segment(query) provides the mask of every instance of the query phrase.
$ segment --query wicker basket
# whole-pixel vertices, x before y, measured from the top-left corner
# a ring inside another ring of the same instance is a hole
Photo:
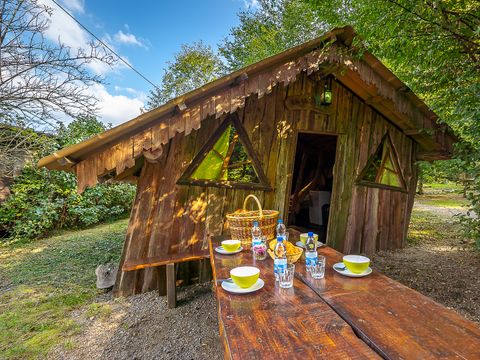
[[[243,249],[249,249],[251,246],[251,231],[254,221],[258,221],[260,227],[263,235],[267,237],[268,240],[275,238],[275,231],[279,212],[275,210],[263,210],[259,200],[256,196],[250,194],[245,198],[242,211],[226,215],[228,221],[232,239],[237,239],[241,240]],[[255,211],[247,211],[246,209],[247,203],[249,199],[254,199],[259,209]]]

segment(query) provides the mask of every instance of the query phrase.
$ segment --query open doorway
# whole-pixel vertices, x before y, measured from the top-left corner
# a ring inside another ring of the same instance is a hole
[[[289,210],[288,225],[295,228],[303,232],[312,231],[318,234],[320,241],[325,242],[326,238],[331,196],[333,185],[333,169],[335,161],[337,137],[332,135],[305,133],[298,133],[297,143],[289,206]]]

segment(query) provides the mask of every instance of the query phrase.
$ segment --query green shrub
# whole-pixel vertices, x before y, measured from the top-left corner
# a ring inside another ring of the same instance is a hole
[[[44,168],[38,169],[35,164],[38,159],[60,148],[79,142],[108,129],[110,125],[105,125],[93,117],[82,116],[65,126],[61,125],[57,132],[48,136],[39,132],[35,137],[29,136],[28,149],[32,157],[31,161],[14,180],[13,184],[10,189],[11,194],[7,200],[0,204],[0,238],[6,238],[10,240],[26,239],[30,240],[46,236],[53,230],[65,228],[81,228],[127,216],[130,211],[135,194],[135,186],[128,184],[103,183],[91,188],[87,188],[82,194],[77,194],[77,180],[74,174],[63,171],[50,171]],[[20,141],[27,132],[20,128],[10,128],[11,132],[17,131],[16,138]]]
[[[81,228],[94,225],[102,222],[114,220],[129,215],[135,192],[135,186],[128,184],[100,184],[94,187],[86,189],[83,194],[79,195],[76,190],[76,178],[74,174],[61,171],[49,171],[45,169],[38,169],[32,166],[27,166],[15,180],[11,190],[11,195],[5,202],[0,205],[0,232],[4,237],[11,240],[40,238],[45,236],[53,230],[64,228]]]

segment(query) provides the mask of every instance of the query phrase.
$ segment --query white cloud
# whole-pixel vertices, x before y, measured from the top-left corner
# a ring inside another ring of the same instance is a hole
[[[115,41],[124,44],[138,46],[145,48],[147,48],[148,47],[133,34],[131,33],[125,33],[121,30],[119,30],[114,36]]]
[[[258,8],[259,4],[258,0],[243,0],[244,6],[248,9],[254,9]]]
[[[130,87],[126,87],[114,86],[115,91],[118,92],[125,92],[136,97],[145,101],[147,98],[146,94],[143,92]]]
[[[39,0],[39,2],[51,8],[53,12],[49,18],[49,25],[45,32],[46,39],[56,42],[60,42],[66,46],[70,47],[74,51],[81,49],[90,49],[90,41],[94,40],[87,32],[66,13],[58,7],[50,0]],[[111,70],[125,67],[125,65],[118,60],[113,67],[103,62],[94,60],[87,64],[88,69],[98,75],[104,75]],[[73,13],[75,11],[84,12],[83,1],[79,0],[64,0],[65,7]],[[113,48],[109,40],[110,38],[108,35],[102,39],[109,47]]]
[[[94,96],[98,99],[98,116],[101,121],[117,125],[133,118],[140,114],[146,100],[146,95],[143,93],[131,88],[122,89],[125,94],[110,94],[105,86],[100,84],[95,84],[86,89],[86,92]],[[59,8],[50,0],[39,0],[40,3],[52,8],[52,13],[49,19],[50,24],[45,33],[46,38],[55,42],[59,41],[73,50],[89,48],[89,42],[92,40],[89,34],[67,14]],[[84,0],[61,0],[61,4],[71,13],[84,13]],[[92,73],[103,75],[112,70],[112,67],[99,61],[93,61],[87,65]],[[111,47],[112,39],[107,33],[101,40]],[[122,62],[118,61],[113,70],[117,70],[127,68]],[[70,121],[59,116],[60,120]],[[125,36],[132,35],[127,33]],[[122,57],[128,61],[123,55]]]
[[[40,2],[52,9],[52,13],[49,19],[49,25],[44,35],[49,39],[56,42],[59,41],[73,49],[86,48],[89,41],[89,35],[67,14],[59,8],[50,0],[40,0]]]
[[[141,114],[141,110],[144,106],[144,100],[141,95],[143,93],[137,93],[137,96],[132,98],[124,95],[113,95],[108,92],[104,85],[96,85],[90,86],[89,91],[99,100],[98,105],[98,115],[101,120],[106,123],[111,123],[115,125],[125,122]]]
[[[66,8],[72,12],[81,13],[83,14],[84,12],[84,0],[62,0],[61,2]]]

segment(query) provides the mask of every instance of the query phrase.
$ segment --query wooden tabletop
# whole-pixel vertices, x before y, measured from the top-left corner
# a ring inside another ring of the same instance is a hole
[[[331,267],[336,263],[342,261],[342,254],[331,248],[326,247],[319,249],[319,254],[324,255],[327,260],[325,280],[315,280],[306,274],[304,262],[298,262],[296,268],[296,277],[312,289],[353,328],[358,335],[378,353],[383,357],[389,359],[408,359],[412,358],[425,359],[480,359],[480,329],[477,325],[429,298],[395,281],[376,271],[364,278],[349,278],[336,273]]]
[[[330,248],[322,248],[318,252],[327,257],[326,279],[315,280],[306,275],[303,259],[296,262],[296,276],[293,289],[280,289],[273,278],[273,260],[255,261],[250,251],[245,251],[235,255],[220,255],[212,250],[218,243],[212,242],[210,257],[215,281],[218,304],[220,332],[224,343],[225,359],[305,358],[357,359],[382,357],[388,359],[426,359],[441,358],[480,359],[480,327],[424,296],[375,271],[368,277],[357,279],[348,278],[333,272],[332,265],[341,260],[341,254]],[[252,294],[237,295],[228,293],[222,289],[218,280],[228,278],[231,268],[252,264],[260,269],[260,276],[265,282],[264,288]]]
[[[219,319],[220,333],[223,339],[226,359],[286,359],[327,357],[331,359],[375,359],[379,356],[356,336],[349,325],[339,316],[307,286],[297,279],[294,280],[294,288],[281,290],[275,282],[273,271],[273,261],[269,259],[262,261],[254,261],[250,251],[244,251],[235,255],[222,255],[215,253],[210,256],[216,285],[216,293],[219,306]],[[243,265],[252,265],[260,268],[260,278],[265,281],[265,286],[260,290],[252,294],[237,295],[228,293],[222,289],[220,279],[228,278],[231,268]],[[218,244],[213,243],[213,248]]]

